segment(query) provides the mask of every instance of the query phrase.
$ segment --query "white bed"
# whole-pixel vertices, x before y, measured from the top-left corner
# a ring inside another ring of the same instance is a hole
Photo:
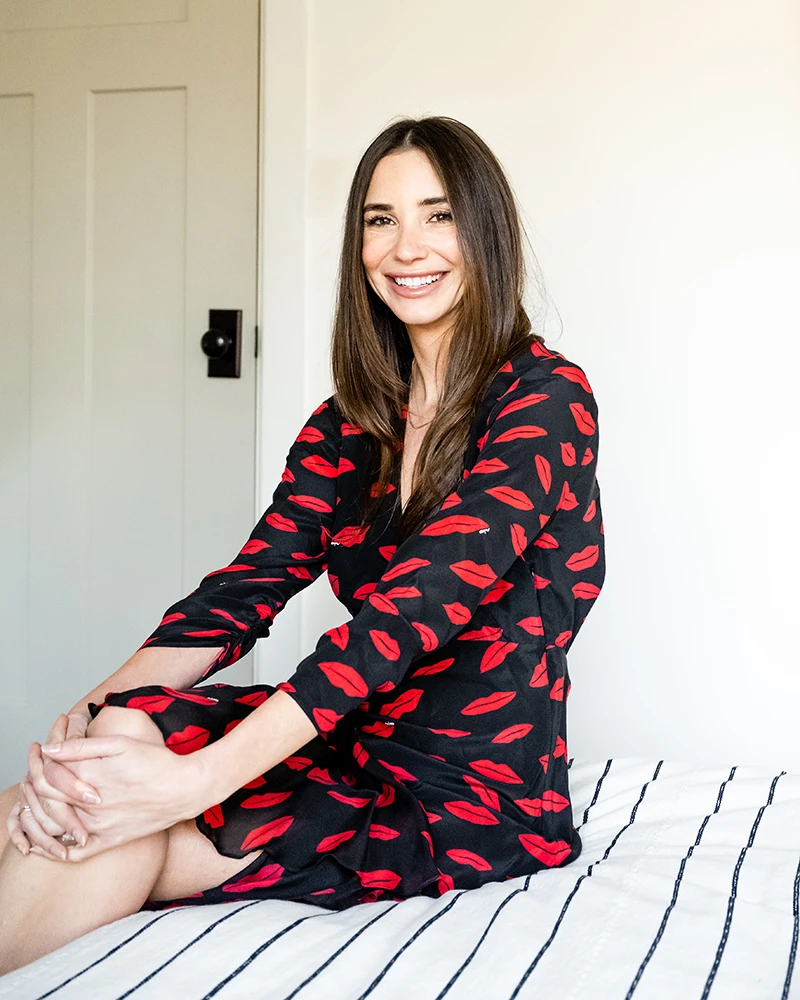
[[[368,903],[337,913],[302,904],[264,900],[140,913],[101,929],[0,981],[0,996],[16,1000],[179,997],[183,1000],[253,998],[320,1000],[463,998],[561,1000],[701,1000],[783,1000],[800,995],[793,979],[800,924],[800,776],[750,767],[720,768],[629,758],[597,763],[574,762],[570,771],[576,820],[584,842],[583,854],[572,866],[433,898]]]

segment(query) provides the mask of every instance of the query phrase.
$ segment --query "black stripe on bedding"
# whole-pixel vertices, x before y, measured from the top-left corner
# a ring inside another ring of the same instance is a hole
[[[567,911],[578,890],[584,879],[591,877],[594,869],[607,858],[623,833],[632,826],[636,818],[636,814],[649,786],[657,779],[664,761],[660,759],[651,779],[642,786],[639,797],[632,810],[630,820],[618,832],[600,859],[590,865],[586,873],[579,877],[565,902],[549,936],[525,972],[508,999],[514,1000],[554,940],[562,924]]]
[[[203,996],[202,1000],[207,1000],[214,996],[244,970],[260,955],[269,947],[278,940],[296,927],[310,920],[334,916],[338,911],[330,910],[320,914],[315,914],[300,918],[285,927],[261,945],[233,971]]]
[[[432,924],[445,915],[468,890],[462,890],[456,897],[424,923],[393,956],[367,988],[356,1000],[364,1000],[378,985],[392,966],[399,958]]]
[[[800,863],[799,861],[793,887],[793,932],[788,965],[786,976],[782,993],[781,1000],[788,1000],[790,990],[797,950],[798,940],[798,933],[800,929]]]
[[[738,887],[738,878],[747,852],[753,843],[763,815],[767,807],[772,804],[774,794],[778,780],[787,772],[783,771],[772,780],[766,803],[759,808],[746,845],[741,851],[734,870],[731,889],[724,926],[713,964],[700,999],[705,1000],[709,994],[720,965],[726,944],[729,936]]]
[[[581,823],[578,829],[587,823],[590,809],[596,804],[602,785],[612,766],[612,759],[608,759],[606,763],[605,768],[598,781],[595,788],[594,794],[589,804],[584,811]]]
[[[519,887],[515,889],[499,904],[480,938],[471,952],[456,971],[448,982],[434,1000],[439,1000],[446,995],[473,959],[486,938],[492,925],[502,910],[517,894],[527,891],[533,875],[529,874],[526,879],[524,886]]]
[[[706,815],[702,822],[694,843],[689,848],[681,861],[678,874],[675,881],[671,900],[665,912],[658,930],[653,941],[634,978],[624,999],[629,1000],[638,986],[647,965],[652,958],[663,935],[670,916],[676,904],[687,862],[694,852],[695,847],[699,846],[704,832],[711,816],[719,812],[725,790],[734,777],[737,767],[733,767],[727,779],[723,781],[719,788],[715,806],[711,814]]]
[[[251,902],[247,902],[233,911],[227,913],[212,923],[164,962],[136,984],[119,996],[116,1000],[123,1000],[129,996],[152,979],[165,968],[196,943],[209,934],[218,926],[224,922],[256,904],[258,899]]]
[[[52,995],[121,950],[126,945],[138,937],[161,920],[177,912],[177,908],[160,914],[127,938],[112,948],[102,956],[45,993],[40,995],[36,1000],[44,1000]]]
[[[396,902],[394,905],[384,910],[365,924],[354,934],[334,953],[291,992],[282,1000],[293,1000],[301,990],[311,982],[319,975],[363,933],[375,923],[390,913],[400,902]]]

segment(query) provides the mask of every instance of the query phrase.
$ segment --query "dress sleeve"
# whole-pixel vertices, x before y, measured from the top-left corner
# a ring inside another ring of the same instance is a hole
[[[388,566],[356,615],[344,624],[321,635],[314,652],[302,660],[292,676],[278,686],[292,695],[323,735],[333,729],[338,720],[377,690],[380,694],[397,686],[414,660],[441,647],[468,624],[480,604],[499,599],[509,585],[502,579],[516,559],[539,538],[546,545],[548,522],[571,517],[584,526],[573,533],[581,552],[563,551],[568,577],[576,579],[571,595],[584,614],[600,589],[583,568],[601,564],[602,534],[591,535],[595,545],[586,545],[586,522],[595,518],[599,493],[595,476],[598,447],[597,410],[593,395],[582,371],[572,366],[565,377],[556,374],[535,378],[523,376],[492,406],[476,463],[463,473],[461,484],[419,528],[398,546]],[[549,581],[535,580],[537,587]]]
[[[192,593],[167,609],[160,624],[142,646],[192,647],[221,647],[218,655],[202,676],[206,677],[239,659],[252,648],[258,638],[267,636],[275,616],[290,598],[314,581],[326,568],[337,494],[337,478],[340,472],[341,424],[331,395],[312,412],[294,442],[286,458],[286,466],[271,503],[231,564],[208,573]]]

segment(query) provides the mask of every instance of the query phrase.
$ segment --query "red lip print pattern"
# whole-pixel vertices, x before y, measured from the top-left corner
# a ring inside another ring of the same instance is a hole
[[[476,760],[470,762],[470,767],[487,777],[491,778],[496,781],[507,783],[521,784],[524,783],[523,779],[508,765],[489,760]]]
[[[480,664],[479,669],[481,673],[494,669],[502,663],[510,653],[518,647],[518,644],[510,641],[496,641],[491,644],[483,655]]]
[[[287,831],[294,821],[294,817],[290,816],[285,816],[274,820],[250,832],[241,845],[241,850],[247,852],[264,845],[274,838],[281,836]]]
[[[189,754],[199,749],[207,743],[210,737],[210,732],[206,728],[190,725],[181,731],[170,734],[165,741],[166,746],[175,753],[181,755]]]
[[[292,795],[292,791],[283,791],[279,792],[270,792],[258,795],[253,795],[242,801],[241,808],[265,808],[279,804],[283,802]]]
[[[443,803],[445,808],[454,815],[468,822],[479,825],[497,825],[500,821],[496,813],[492,812],[487,808],[467,801],[452,801]]]
[[[350,839],[357,834],[357,830],[351,829],[323,838],[317,846],[316,851],[320,853],[329,851]]]
[[[487,490],[486,492],[493,497],[512,507],[521,510],[530,510],[535,506],[528,496],[524,491],[507,486],[499,486]]]
[[[455,532],[465,533],[490,528],[489,524],[481,518],[458,515],[452,515],[441,520],[432,525],[421,530],[421,535],[443,535]]]
[[[366,697],[369,689],[365,681],[355,669],[345,664],[336,662],[322,662],[318,665],[331,683],[340,688],[351,697]]]
[[[523,846],[535,857],[549,867],[562,863],[569,855],[572,849],[570,844],[564,841],[549,842],[539,835],[535,834],[520,834],[519,839]]]
[[[256,873],[221,887],[221,891],[231,893],[251,892],[255,890],[269,888],[279,882],[284,872],[283,867],[275,863],[264,866]]]
[[[139,709],[151,715],[155,713],[164,711],[174,700],[174,698],[166,695],[156,695],[131,698],[126,707]]]
[[[567,863],[581,851],[569,801],[565,703],[570,686],[564,660],[602,586],[605,572],[603,521],[596,475],[598,444],[597,404],[582,368],[535,341],[500,367],[476,410],[458,484],[412,535],[399,544],[395,532],[398,477],[385,491],[381,522],[366,530],[357,521],[361,497],[373,486],[370,437],[344,415],[333,395],[313,410],[290,449],[271,503],[229,565],[210,571],[193,592],[170,608],[144,645],[205,646],[218,651],[201,687],[186,692],[155,686],[108,694],[108,702],[146,710],[175,753],[191,753],[228,733],[278,689],[290,696],[314,723],[318,735],[308,744],[197,818],[198,828],[230,858],[264,850],[240,876],[191,899],[192,903],[261,897],[295,899],[337,909],[380,898],[432,895]],[[348,620],[328,630],[280,684],[245,687],[210,683],[208,677],[248,652],[291,598],[327,571],[332,591],[348,612]]]
[[[517,696],[517,691],[499,691],[494,694],[476,699],[460,710],[462,715],[476,715],[496,711],[504,707]]]
[[[497,812],[501,811],[499,796],[495,791],[487,786],[480,780],[469,774],[464,774],[463,779],[475,793],[484,804]]]
[[[565,366],[560,366],[553,369],[553,374],[558,374],[582,386],[587,393],[592,393],[591,387],[583,371],[579,367]]]
[[[507,743],[522,738],[528,734],[533,727],[531,723],[520,723],[506,728],[499,733],[492,739],[491,743]]]
[[[492,866],[487,860],[476,853],[465,849],[451,849],[446,851],[446,855],[459,864],[465,865],[469,865],[479,871],[492,871]]]

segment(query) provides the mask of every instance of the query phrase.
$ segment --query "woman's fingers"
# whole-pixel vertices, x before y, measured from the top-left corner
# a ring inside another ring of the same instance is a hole
[[[49,731],[46,742],[48,743],[65,740],[68,729],[68,716],[61,713]]]
[[[79,780],[69,769],[47,756],[42,757],[40,744],[35,743],[30,746],[28,761],[29,773],[21,785],[22,799],[12,807],[5,821],[10,841],[24,856],[32,851],[43,856],[66,860],[67,852],[59,838],[62,833],[69,833],[78,845],[85,845],[90,837],[72,804],[98,803],[100,798],[92,786]],[[90,719],[87,714],[77,712],[58,716],[47,736],[47,745],[85,736]]]
[[[32,810],[37,821],[44,832],[54,839],[58,838],[65,833],[70,835],[76,843],[83,845],[87,842],[89,835],[88,831],[78,816],[76,810],[69,803],[62,803],[52,799],[39,800],[33,787],[30,782],[25,781],[22,786],[25,797]]]
[[[94,758],[117,756],[125,752],[130,746],[131,738],[123,736],[107,736],[103,737],[78,737],[60,743],[46,744],[40,748],[43,753],[57,760],[77,761]]]
[[[48,798],[75,805],[88,803],[97,804],[101,799],[95,788],[77,778],[69,769],[47,755],[42,756],[41,745],[35,742],[31,746],[28,757],[29,777],[39,799]]]
[[[20,821],[20,813],[22,809],[23,802],[18,802],[13,805],[6,820],[6,828],[9,834],[9,838],[11,842],[23,855],[27,855],[31,849],[31,845],[24,833]]]
[[[42,806],[31,785],[27,780],[22,782],[21,788],[28,807],[29,806],[34,818],[40,827],[48,837],[53,838],[61,835],[65,831],[54,819],[49,816]]]
[[[52,825],[40,808],[35,809],[31,802],[27,802],[29,809],[22,808],[19,813],[19,819],[22,831],[30,843],[32,852],[61,860],[67,860],[67,851],[64,845],[54,837],[49,835],[40,821],[40,817],[44,820],[45,826],[52,829]]]
[[[72,713],[65,717],[68,721],[65,733],[61,736],[51,739],[48,736],[47,745],[85,736],[89,724],[91,720],[89,716],[78,713]]]

